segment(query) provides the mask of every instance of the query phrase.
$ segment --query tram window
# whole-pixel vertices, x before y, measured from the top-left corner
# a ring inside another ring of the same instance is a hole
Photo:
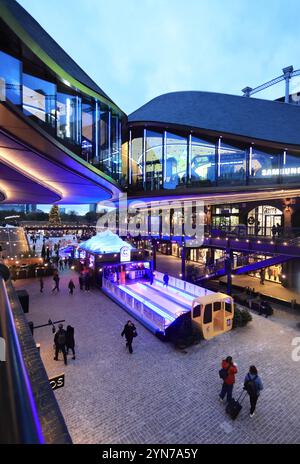
[[[225,309],[226,311],[231,313],[232,311],[231,303],[227,303],[226,301],[225,305]]]
[[[212,304],[207,304],[205,307],[204,318],[203,322],[205,323],[203,324],[207,324],[212,322]]]
[[[218,311],[221,310],[221,302],[215,302],[214,305],[214,311]]]
[[[198,306],[194,307],[193,312],[193,316],[194,318],[199,317],[200,317],[201,313],[201,307],[200,305],[196,305]]]

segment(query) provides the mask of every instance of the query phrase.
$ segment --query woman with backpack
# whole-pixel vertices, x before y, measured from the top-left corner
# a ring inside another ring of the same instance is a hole
[[[258,398],[260,394],[260,391],[264,390],[263,389],[263,385],[261,380],[258,374],[257,368],[254,365],[250,366],[249,371],[245,378],[244,383],[244,390],[246,390],[249,395],[250,399],[250,417],[253,417],[255,414],[255,410]]]
[[[222,362],[221,369],[219,372],[220,377],[223,381],[222,389],[220,395],[219,395],[221,403],[222,402],[223,402],[226,395],[227,395],[227,401],[229,404],[232,399],[232,396],[233,388],[235,381],[235,375],[238,373],[236,365],[233,361],[231,356],[229,356],[224,360]]]

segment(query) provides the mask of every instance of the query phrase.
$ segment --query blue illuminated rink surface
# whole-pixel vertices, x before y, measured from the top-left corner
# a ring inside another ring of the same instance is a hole
[[[66,386],[55,392],[74,443],[162,443],[166,444],[217,443],[300,443],[300,395],[299,391],[300,363],[292,360],[292,338],[300,336],[298,329],[278,323],[274,315],[268,319],[254,315],[254,320],[248,327],[224,334],[183,351],[176,351],[172,346],[157,339],[152,333],[136,322],[138,336],[133,343],[133,356],[126,351],[125,342],[120,336],[124,323],[131,317],[98,290],[80,293],[78,289],[78,276],[70,271],[63,271],[61,278],[61,295],[51,295],[52,277],[45,279],[45,294],[39,294],[39,282],[34,280],[16,281],[16,288],[27,288],[30,296],[30,307],[27,320],[33,320],[35,324],[47,322],[48,318],[66,319],[66,323],[74,326],[77,346],[77,359],[65,367],[62,361],[53,361],[53,336],[50,328],[36,330],[35,341],[41,343],[41,354],[49,376],[66,372]],[[238,419],[234,423],[226,416],[223,405],[217,401],[221,383],[218,374],[220,359],[231,354],[237,363],[239,371],[235,393],[240,392],[242,380],[250,364],[256,363],[266,387],[258,403],[256,416],[251,420],[248,415],[249,407],[247,399]],[[72,273],[76,287],[73,297],[67,294],[67,285]]]

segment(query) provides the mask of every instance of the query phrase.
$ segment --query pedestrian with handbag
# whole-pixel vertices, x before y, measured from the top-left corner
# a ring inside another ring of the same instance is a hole
[[[121,334],[122,338],[125,334],[126,344],[126,348],[127,346],[130,354],[134,353],[133,352],[132,345],[133,338],[137,336],[136,328],[132,322],[133,321],[128,320],[127,324],[125,324],[124,328]]]

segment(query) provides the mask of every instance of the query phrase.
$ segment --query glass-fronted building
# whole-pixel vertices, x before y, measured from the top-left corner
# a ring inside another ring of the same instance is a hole
[[[1,100],[23,114],[27,120],[44,131],[81,159],[116,181],[122,181],[122,125],[125,115],[111,99],[98,87],[21,6],[16,3],[2,0],[0,4],[1,11],[0,28],[0,76]]]

